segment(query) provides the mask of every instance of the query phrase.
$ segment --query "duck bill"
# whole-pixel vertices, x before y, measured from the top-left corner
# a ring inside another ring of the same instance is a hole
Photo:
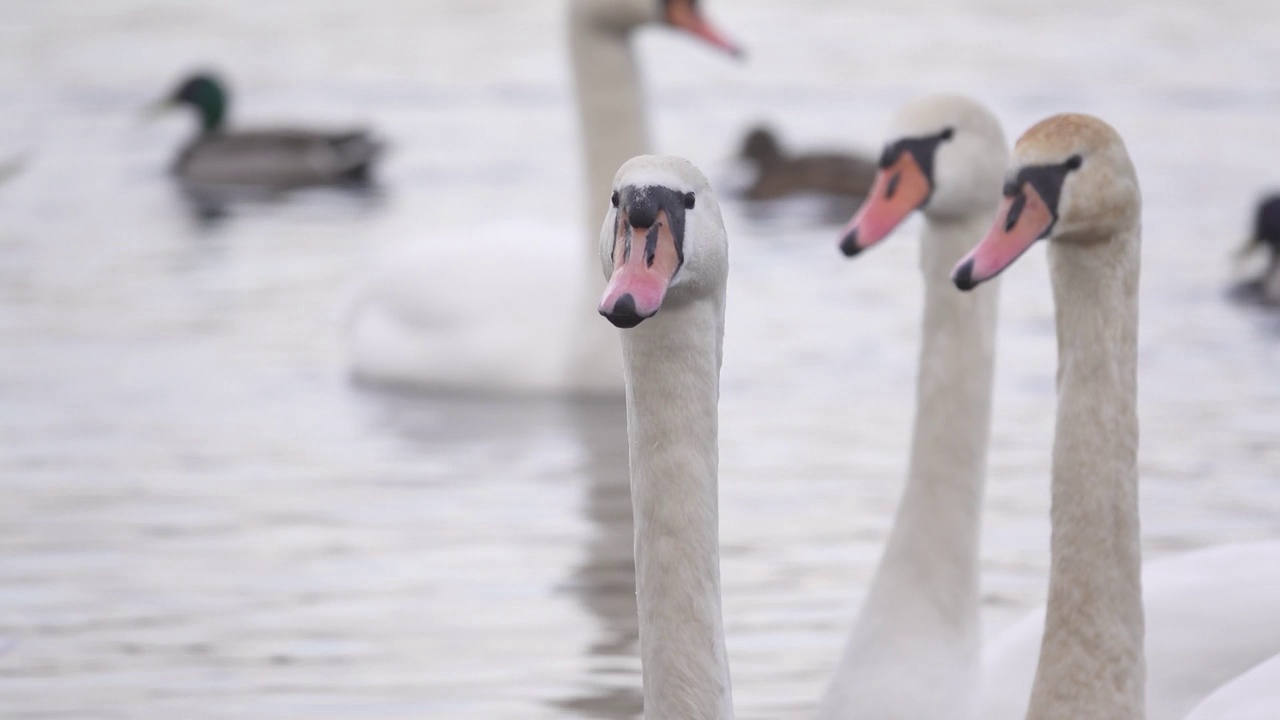
[[[852,257],[882,240],[912,212],[922,206],[928,199],[932,190],[932,184],[911,153],[903,152],[893,164],[878,171],[871,189],[862,205],[842,230],[840,248],[846,256]]]
[[[969,290],[999,274],[1019,257],[1037,240],[1047,235],[1054,223],[1055,217],[1037,191],[1028,183],[1017,194],[1004,198],[993,225],[986,236],[957,266],[953,272],[953,281],[960,290]]]
[[[667,0],[667,19],[670,25],[690,33],[713,47],[725,52],[736,58],[741,58],[744,54],[741,48],[703,18],[690,0]]]
[[[174,101],[169,96],[146,104],[139,111],[140,118],[145,119],[152,119],[163,115],[172,109],[175,105]]]
[[[669,229],[669,223],[663,222],[646,229],[622,228],[616,237],[613,255],[614,269],[598,306],[599,313],[616,326],[624,329],[634,327],[659,311],[668,289],[681,263],[680,255]]]

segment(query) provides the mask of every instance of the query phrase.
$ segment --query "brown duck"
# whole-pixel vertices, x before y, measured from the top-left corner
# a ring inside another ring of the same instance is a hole
[[[827,152],[788,155],[772,132],[765,127],[755,127],[744,140],[739,156],[756,166],[756,177],[743,195],[750,200],[770,200],[801,192],[815,192],[862,199],[870,190],[878,165],[873,159],[851,154]]]

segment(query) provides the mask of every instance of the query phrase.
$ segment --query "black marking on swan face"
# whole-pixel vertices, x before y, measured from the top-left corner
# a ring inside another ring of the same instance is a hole
[[[1060,216],[1058,207],[1061,197],[1061,192],[1067,175],[1082,166],[1083,158],[1077,154],[1058,164],[1024,166],[1011,178],[1006,181],[1003,190],[1003,195],[1014,199],[1007,217],[1005,227],[1006,232],[1010,231],[1016,224],[1026,204],[1024,186],[1030,185],[1040,197],[1051,214],[1052,219],[1049,225],[1038,238],[1048,237]]]
[[[661,225],[660,216],[665,214],[678,258],[677,269],[684,264],[684,241],[687,209],[691,209],[695,204],[694,193],[677,191],[667,187],[650,185],[636,186],[628,185],[615,192],[617,198],[611,259],[616,261],[617,239],[621,233],[624,239],[624,250],[623,263],[629,261],[632,250],[632,233],[629,229],[646,230],[644,256],[647,267],[651,267],[655,260]]]
[[[937,148],[943,142],[952,139],[955,131],[951,128],[947,128],[936,134],[927,136],[903,138],[887,145],[882,153],[879,163],[880,169],[886,169],[892,166],[903,153],[910,153],[930,184],[933,185],[933,172],[934,160]]]

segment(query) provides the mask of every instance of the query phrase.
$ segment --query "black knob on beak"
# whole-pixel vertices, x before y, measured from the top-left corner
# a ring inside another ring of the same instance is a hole
[[[599,313],[610,321],[614,326],[623,329],[633,328],[646,318],[637,312],[633,296],[629,293],[621,296],[611,310],[606,311],[602,309]]]

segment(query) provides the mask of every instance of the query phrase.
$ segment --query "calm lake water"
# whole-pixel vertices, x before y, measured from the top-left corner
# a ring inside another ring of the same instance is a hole
[[[9,5],[0,16],[0,160],[21,155],[24,170],[0,187],[0,714],[8,718],[631,718],[640,710],[623,422],[619,406],[416,396],[353,387],[343,372],[339,327],[343,298],[378,251],[406,243],[470,243],[501,215],[547,229],[547,242],[581,242],[578,162],[560,3],[543,0],[466,0],[276,3],[241,0],[52,0]],[[740,65],[659,30],[640,38],[656,150],[686,155],[721,181],[744,128],[763,118],[797,145],[876,149],[892,112],[906,100],[935,89],[968,92],[993,106],[1012,138],[1043,115],[1068,109],[1097,113],[1125,134],[1146,196],[1141,377],[1143,520],[1148,558],[1225,541],[1280,536],[1280,319],[1229,305],[1223,295],[1258,192],[1280,181],[1274,131],[1280,112],[1280,4],[1237,0],[1147,3],[920,0],[893,2],[719,0],[707,10],[751,51]],[[724,199],[734,252],[722,406],[722,522],[724,606],[739,718],[804,718],[811,710],[838,654],[887,530],[904,474],[920,309],[914,225],[857,263],[842,260],[822,203],[807,199],[758,210]],[[317,192],[238,209],[221,223],[203,226],[189,216],[164,171],[190,120],[139,121],[138,110],[193,66],[219,66],[238,90],[234,111],[242,121],[368,122],[392,143],[379,194],[356,197]],[[994,634],[1046,594],[1047,482],[1056,347],[1043,248],[1006,274],[984,553],[987,634]]]

